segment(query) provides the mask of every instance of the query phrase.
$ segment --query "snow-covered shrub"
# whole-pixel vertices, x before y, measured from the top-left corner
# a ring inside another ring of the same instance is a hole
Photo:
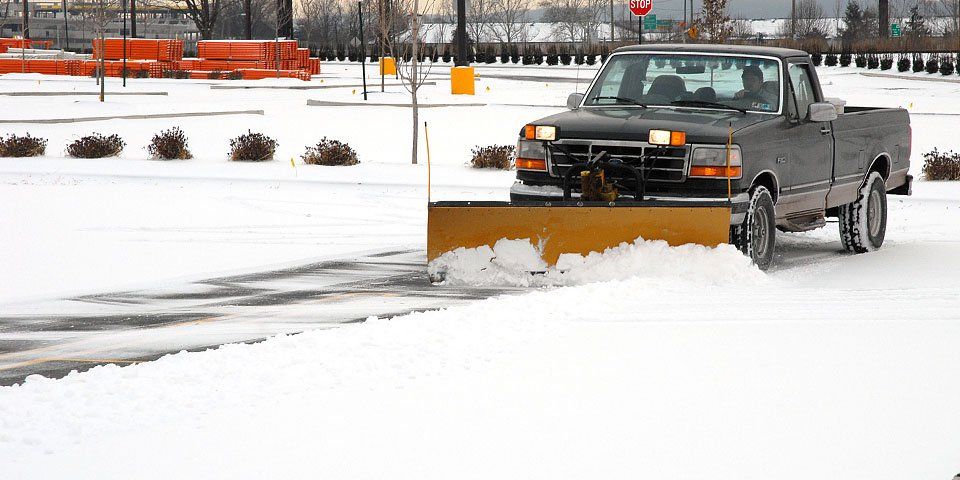
[[[553,66],[558,65],[559,61],[559,58],[557,54],[548,54],[546,57],[546,63],[551,66]]]
[[[534,62],[538,65],[542,65],[544,61],[544,55],[539,51],[533,55]]]
[[[938,60],[935,56],[931,56],[927,61],[925,65],[925,71],[929,74],[935,73],[939,71],[939,64]]]
[[[924,154],[924,164],[922,168],[922,172],[927,180],[946,180],[955,181],[960,180],[960,155],[952,151],[944,152],[939,152],[936,148],[932,151]]]
[[[225,77],[228,80],[242,80],[243,78],[242,72],[241,72],[237,70],[233,70],[235,71],[228,72]]]
[[[561,53],[563,54],[559,54],[559,59],[561,64],[566,65],[570,65],[572,61],[572,57],[573,56],[568,53]]]
[[[223,78],[225,73],[219,70],[213,70],[209,72],[208,71],[207,78],[213,80],[218,80]]]
[[[865,68],[867,65],[867,58],[865,55],[861,54],[857,54],[854,61],[857,68]]]
[[[907,57],[902,56],[898,59],[897,64],[897,68],[899,72],[905,72],[910,70],[911,62]]]
[[[370,55],[369,61],[372,63],[379,63],[379,60],[380,56],[378,51],[377,50],[373,50]]]
[[[950,57],[945,57],[947,58],[942,59],[940,63],[939,70],[940,73],[945,76],[948,76],[953,74],[955,70],[955,65]]]
[[[829,53],[826,57],[825,61],[825,65],[830,67],[835,66],[838,64],[838,59],[837,55],[833,53]]]
[[[155,134],[147,148],[149,154],[155,159],[163,160],[184,159],[188,159],[192,158],[192,154],[188,150],[188,141],[183,131],[178,127],[174,127]]]
[[[586,56],[585,63],[588,65],[594,65],[596,62],[596,54],[592,53],[591,53]]]
[[[0,157],[29,157],[40,156],[44,154],[47,144],[47,140],[42,138],[32,137],[29,133],[23,136],[19,136],[11,134],[0,140]]]
[[[811,54],[811,58],[814,65],[815,66],[819,66],[822,64],[823,58],[822,54],[818,52]],[[730,60],[726,60],[722,63],[724,63],[724,69],[730,68],[726,65],[729,61]]]
[[[500,54],[500,60],[501,64],[505,64],[509,63],[510,59],[510,55],[508,53],[504,52]]]
[[[880,60],[880,69],[883,70],[889,70],[892,68],[893,64],[893,59],[890,57],[885,57]]]
[[[839,57],[839,63],[841,67],[847,67],[850,65],[852,58],[851,59],[851,54],[847,53],[842,53]]]
[[[924,70],[925,65],[921,55],[914,55],[912,62],[912,70],[914,73],[918,73]]]
[[[316,146],[307,147],[305,153],[300,157],[305,164],[329,166],[344,166],[357,165],[359,161],[355,150],[346,143],[330,139],[323,137]]]
[[[875,69],[879,68],[880,65],[880,61],[878,57],[874,55],[871,55],[871,56],[867,58],[867,68],[870,69]]]
[[[336,55],[336,59],[339,61],[343,61],[346,59],[346,55],[343,50],[338,50]]]
[[[449,50],[445,49],[442,56],[442,59],[444,63],[450,63],[451,59],[451,54]]]
[[[67,150],[67,154],[72,157],[79,158],[102,158],[114,156],[118,156],[122,151],[125,146],[125,142],[116,134],[105,136],[96,133],[81,138],[68,145]]]
[[[472,154],[471,165],[475,168],[488,168],[495,169],[510,170],[513,164],[515,147],[510,145],[492,145],[494,146],[478,147],[472,150]]]
[[[582,53],[578,52],[579,53],[576,53],[574,57],[574,61],[577,65],[581,65],[584,64],[584,56]]]
[[[261,133],[253,133],[248,130],[248,133],[238,136],[230,141],[230,160],[237,161],[263,161],[272,160],[278,143],[273,139]]]

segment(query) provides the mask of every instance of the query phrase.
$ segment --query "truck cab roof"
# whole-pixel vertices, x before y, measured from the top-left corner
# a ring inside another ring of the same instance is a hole
[[[782,59],[798,57],[809,57],[808,53],[800,50],[783,48],[745,45],[699,44],[653,44],[651,45],[637,45],[621,47],[615,50],[614,53],[627,52],[662,52],[695,53],[729,54],[752,55],[776,57]]]

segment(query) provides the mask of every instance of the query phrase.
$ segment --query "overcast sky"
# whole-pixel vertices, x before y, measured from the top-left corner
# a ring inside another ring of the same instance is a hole
[[[777,17],[782,18],[789,15],[791,0],[729,0],[729,8],[731,16],[749,18],[768,18]],[[681,0],[654,0],[654,13],[660,12],[658,16],[666,18],[678,18],[683,16],[683,4]],[[834,12],[837,0],[818,0],[826,12]],[[860,0],[861,5],[875,4],[877,0]],[[694,0],[694,9],[700,11],[701,0]],[[690,0],[686,0],[688,4]]]

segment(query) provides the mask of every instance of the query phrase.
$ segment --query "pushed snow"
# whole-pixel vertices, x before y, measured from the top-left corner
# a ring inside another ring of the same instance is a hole
[[[587,255],[575,254],[562,254],[555,266],[548,266],[541,257],[539,249],[527,239],[500,239],[493,247],[461,248],[446,253],[430,262],[428,269],[431,275],[442,273],[446,284],[485,285],[550,286],[576,285],[600,281],[650,278],[684,280],[698,284],[717,285],[748,282],[753,283],[764,281],[766,277],[741,253],[731,245],[721,245],[715,248],[692,244],[672,248],[663,240],[650,241],[639,238],[632,243],[623,243],[600,252],[592,252]]]

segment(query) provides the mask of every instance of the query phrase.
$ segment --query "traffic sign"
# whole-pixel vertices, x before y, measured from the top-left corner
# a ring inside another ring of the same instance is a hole
[[[653,4],[653,0],[629,0],[629,8],[633,15],[638,16],[646,16],[652,9]]]
[[[643,17],[643,26],[645,30],[656,30],[658,26],[657,18],[655,14],[649,14]]]
[[[894,37],[901,37],[902,35],[902,31],[900,25],[896,23],[892,23],[891,26],[891,36]]]

